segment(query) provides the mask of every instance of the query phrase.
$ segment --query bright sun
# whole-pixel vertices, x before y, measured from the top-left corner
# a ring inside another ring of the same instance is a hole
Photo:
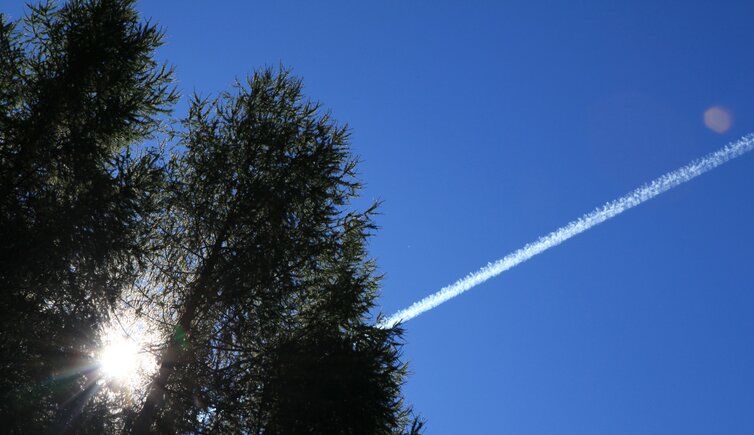
[[[137,344],[133,341],[126,338],[117,338],[109,343],[103,350],[100,357],[100,362],[102,370],[105,376],[112,379],[123,381],[135,375],[139,364],[139,350]]]
[[[104,344],[97,357],[103,381],[116,388],[125,388],[134,392],[142,387],[146,379],[156,369],[156,361],[153,355],[145,349],[149,342],[143,334],[133,333],[127,336],[112,329],[105,335]]]
[[[102,332],[102,346],[95,356],[101,383],[105,383],[114,390],[127,391],[138,393],[147,385],[148,381],[157,369],[157,361],[153,351],[158,340],[157,333],[148,329],[145,323],[140,319],[120,313],[117,321],[105,328]]]

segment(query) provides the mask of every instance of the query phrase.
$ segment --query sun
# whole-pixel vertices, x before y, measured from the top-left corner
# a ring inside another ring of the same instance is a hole
[[[104,376],[113,380],[123,381],[132,377],[137,373],[139,365],[139,349],[137,344],[132,340],[126,337],[120,337],[114,339],[103,348],[99,360],[100,366]]]
[[[147,379],[152,375],[156,368],[156,358],[149,350],[152,341],[148,339],[149,335],[144,333],[143,328],[134,327],[127,330],[117,327],[107,328],[103,338],[103,344],[96,356],[101,381],[116,389],[137,392],[143,387]]]

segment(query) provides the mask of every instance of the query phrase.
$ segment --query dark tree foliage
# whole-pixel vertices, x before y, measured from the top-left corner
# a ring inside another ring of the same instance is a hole
[[[13,23],[0,14],[0,422],[3,433],[337,433],[418,433],[423,425],[402,402],[400,389],[407,370],[400,360],[401,328],[381,329],[369,322],[380,282],[365,249],[375,207],[359,212],[349,205],[359,192],[347,129],[302,95],[302,82],[284,70],[265,69],[216,99],[193,98],[187,117],[164,136],[163,120],[177,98],[171,86],[172,72],[153,59],[162,36],[156,27],[139,19],[132,0],[73,0],[59,6],[52,2],[30,7],[27,17]],[[162,340],[155,352],[158,364],[143,397],[134,399],[110,390],[98,370],[96,357],[108,318],[126,309],[132,317],[148,319]],[[171,153],[149,144],[161,138],[175,138]]]
[[[49,3],[33,7],[21,22],[10,22],[0,14],[0,374],[0,423],[5,433],[42,433],[57,425],[66,426],[78,413],[81,432],[98,432],[106,429],[112,416],[88,398],[99,388],[87,373],[100,326],[124,284],[133,278],[145,254],[141,241],[147,232],[145,217],[156,209],[150,193],[161,191],[163,172],[156,164],[158,155],[145,151],[134,157],[132,145],[149,137],[158,125],[157,118],[176,97],[168,86],[171,73],[157,65],[151,54],[162,38],[155,27],[141,22],[129,1],[106,0],[89,2],[73,1],[59,8]]]
[[[350,154],[347,129],[337,124],[314,103],[304,100],[300,81],[285,72],[268,69],[257,73],[243,85],[213,101],[194,99],[179,143],[185,152],[175,157],[171,170],[171,188],[161,226],[164,248],[155,260],[161,296],[173,297],[177,321],[173,338],[161,357],[161,365],[145,403],[131,428],[140,434],[151,429],[262,433],[399,433],[409,421],[409,412],[401,405],[400,386],[406,371],[397,354],[400,329],[384,330],[366,324],[379,287],[374,264],[366,258],[365,240],[374,226],[371,219],[373,207],[361,213],[346,208],[360,187],[354,176],[355,162]]]

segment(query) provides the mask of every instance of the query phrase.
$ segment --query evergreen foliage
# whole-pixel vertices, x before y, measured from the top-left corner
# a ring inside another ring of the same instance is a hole
[[[71,0],[60,7],[52,2],[30,7],[27,17],[12,23],[0,14],[0,371],[0,418],[6,433],[216,432],[221,433],[419,433],[422,424],[402,402],[400,389],[407,370],[400,360],[401,328],[379,329],[369,321],[380,283],[366,249],[375,207],[360,212],[350,207],[361,186],[355,175],[356,161],[350,152],[348,130],[302,94],[302,83],[285,70],[264,69],[215,99],[192,98],[188,115],[167,134],[163,121],[177,98],[171,85],[172,71],[154,60],[154,51],[161,43],[161,31],[138,17],[132,0]],[[154,354],[158,365],[142,392],[117,391],[104,382],[96,358],[107,323],[128,317],[146,322],[159,339],[146,349]],[[161,139],[173,141],[171,146],[149,145]]]

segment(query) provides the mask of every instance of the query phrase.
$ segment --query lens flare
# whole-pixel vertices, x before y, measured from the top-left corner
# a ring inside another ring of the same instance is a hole
[[[704,113],[704,120],[705,126],[711,130],[721,134],[727,132],[730,128],[732,124],[732,115],[726,108],[719,106],[714,106],[707,109]]]

